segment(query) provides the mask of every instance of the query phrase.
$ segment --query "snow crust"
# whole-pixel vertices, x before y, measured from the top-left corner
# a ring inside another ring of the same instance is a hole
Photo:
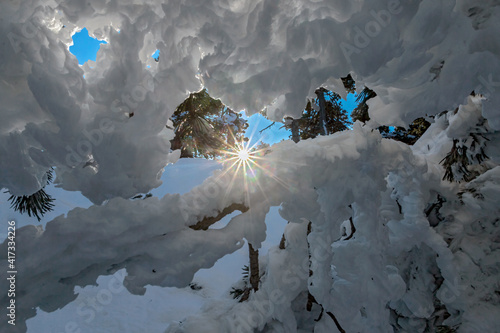
[[[265,215],[271,206],[281,206],[280,215],[291,223],[285,228],[286,250],[271,249],[260,267],[265,271],[260,288],[247,302],[237,303],[232,300],[215,300],[217,306],[207,307],[206,312],[170,326],[167,332],[251,332],[255,330],[295,332],[299,329],[326,331],[335,329],[327,316],[315,324],[320,311],[317,305],[309,314],[303,309],[309,291],[326,312],[335,313],[345,331],[390,331],[397,327],[402,331],[423,332],[428,319],[435,315],[437,303],[444,305],[451,316],[444,322],[449,326],[459,325],[461,333],[480,330],[494,331],[498,323],[498,198],[500,194],[500,168],[497,164],[464,186],[440,180],[444,172],[435,154],[449,149],[452,134],[460,127],[468,134],[476,125],[457,124],[462,118],[451,112],[438,118],[418,144],[413,147],[382,137],[367,126],[355,123],[353,130],[297,143],[286,141],[274,145],[271,152],[258,161],[257,182],[252,182],[245,174],[228,163],[200,185],[183,195],[167,194],[161,198],[133,201],[115,198],[100,206],[74,210],[48,223],[45,229],[27,226],[18,230],[17,241],[24,245],[18,249],[19,263],[19,312],[24,320],[35,315],[34,307],[51,312],[75,299],[74,287],[93,284],[99,275],[112,274],[123,267],[128,271],[123,283],[131,294],[144,295],[146,285],[185,287],[191,282],[196,271],[210,267],[220,258],[241,248],[246,240],[259,247],[266,235]],[[251,208],[246,212],[235,216],[223,228],[198,231],[187,228],[206,216],[213,216],[232,203],[243,203]],[[436,192],[448,199],[440,211],[441,221],[433,228],[424,212],[429,204],[436,200]],[[482,106],[482,98],[469,97],[461,112],[478,113]],[[487,153],[498,151],[498,140],[486,145]],[[356,230],[347,228],[345,221],[351,219]],[[310,221],[312,232],[305,233]],[[457,195],[461,189],[461,201]]]
[[[473,1],[358,1],[347,4],[341,1],[249,1],[228,2],[219,0],[159,1],[55,1],[26,0],[2,5],[0,94],[3,105],[3,119],[0,129],[1,174],[0,185],[16,195],[35,193],[42,185],[47,167],[57,166],[57,183],[65,189],[80,191],[96,204],[117,196],[127,198],[160,186],[159,176],[165,164],[176,161],[176,154],[169,153],[169,140],[174,134],[164,126],[177,105],[191,92],[206,87],[212,96],[217,97],[234,110],[245,109],[249,115],[268,107],[268,118],[281,121],[286,115],[298,117],[308,96],[321,84],[344,95],[340,78],[351,72],[360,90],[365,83],[379,95],[370,103],[372,119],[380,124],[399,125],[431,112],[454,108],[462,98],[473,90],[487,96],[482,113],[493,128],[500,129],[500,119],[494,107],[499,104],[500,76],[498,66],[500,46],[497,40],[499,5],[493,0],[477,4]],[[68,50],[72,33],[86,26],[91,35],[107,41],[98,52],[97,62],[80,67]],[[160,50],[160,60],[157,64],[149,55]]]
[[[218,301],[203,314],[170,326],[167,332],[274,332],[335,331],[335,326],[326,313],[333,312],[346,332],[400,331],[423,332],[445,307],[450,316],[441,322],[462,332],[494,332],[499,325],[499,209],[500,185],[499,152],[500,106],[499,84],[498,1],[354,1],[181,1],[55,1],[29,0],[3,3],[0,15],[0,95],[3,117],[0,126],[0,186],[17,195],[34,193],[45,184],[47,169],[56,166],[57,184],[67,190],[80,191],[95,204],[87,209],[78,208],[47,223],[46,227],[26,226],[17,231],[18,281],[18,332],[25,331],[24,320],[35,316],[37,307],[49,313],[75,300],[75,286],[93,285],[98,277],[126,269],[123,285],[133,294],[144,295],[146,286],[186,287],[199,269],[211,267],[220,258],[241,248],[248,241],[258,248],[266,238],[265,216],[271,207],[281,206],[281,216],[291,222],[285,230],[286,250],[271,249],[263,264],[262,284],[247,302]],[[137,201],[126,199],[160,186],[162,169],[180,156],[168,144],[174,133],[164,126],[177,105],[202,86],[234,110],[245,109],[249,115],[268,106],[268,117],[280,121],[284,115],[299,117],[306,99],[320,85],[344,94],[340,78],[351,72],[360,90],[364,83],[379,95],[369,103],[372,122],[363,127],[357,122],[350,131],[295,143],[287,141],[275,145],[261,158],[255,175],[248,175],[228,164],[190,192]],[[439,163],[453,147],[453,140],[468,141],[467,134],[481,130],[488,135],[486,153],[490,158],[476,167],[480,175],[471,182],[458,184],[443,181],[444,170]],[[434,119],[431,127],[413,148],[381,137],[374,128],[379,124],[398,125],[444,110],[451,111]],[[101,46],[96,62],[80,67],[68,50],[72,33],[85,26],[95,36],[109,43]],[[245,204],[251,209],[232,218],[224,228],[194,231],[188,227],[234,204]],[[438,216],[426,216],[425,210],[439,199],[446,197]],[[304,311],[309,291],[320,305]],[[1,267],[6,267],[7,241],[0,246]],[[0,288],[7,291],[6,272],[1,271]],[[156,50],[161,50],[158,64],[149,57]],[[473,89],[477,95],[463,100]]]

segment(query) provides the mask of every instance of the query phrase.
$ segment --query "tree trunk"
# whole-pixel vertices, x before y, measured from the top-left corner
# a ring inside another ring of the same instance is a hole
[[[315,91],[315,92],[319,100],[320,114],[320,120],[319,124],[320,128],[320,135],[327,135],[326,124],[326,106],[324,94],[325,89],[324,88],[320,88]]]
[[[259,270],[259,262],[258,260],[259,252],[258,250],[254,250],[253,246],[249,243],[248,242],[249,248],[250,270],[250,283],[254,291],[257,291],[258,289],[260,277]]]
[[[296,143],[298,143],[300,141],[299,130],[299,120],[297,119],[293,119],[292,122],[292,129],[291,127],[292,135],[292,140]]]

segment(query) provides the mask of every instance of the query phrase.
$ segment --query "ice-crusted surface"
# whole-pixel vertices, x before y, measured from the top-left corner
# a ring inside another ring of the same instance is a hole
[[[425,137],[414,148],[388,140],[355,125],[354,131],[296,144],[284,143],[275,145],[269,159],[287,163],[287,168],[276,172],[277,178],[292,180],[293,198],[287,198],[290,188],[283,190],[282,216],[292,222],[285,231],[286,249],[271,251],[265,262],[266,269],[261,287],[247,303],[234,305],[230,311],[223,307],[212,309],[204,317],[194,316],[166,332],[211,331],[204,326],[209,319],[215,332],[313,332],[328,332],[336,330],[334,323],[326,314],[317,324],[314,320],[320,317],[320,306],[313,307],[311,312],[306,312],[307,292],[311,293],[324,310],[333,313],[346,332],[420,332],[436,330],[440,326],[457,329],[461,332],[495,331],[498,327],[499,303],[499,247],[498,164],[467,184],[455,185],[441,180],[444,170],[437,164],[451,147],[450,138],[459,125],[468,134],[475,126],[474,121],[458,124],[454,113],[437,118]],[[436,193],[445,198],[436,227],[431,226],[432,209],[428,210],[436,201]],[[472,117],[481,109],[481,99],[471,97],[461,109]],[[347,237],[353,230],[344,226],[350,218],[356,228],[353,237]],[[488,153],[498,151],[498,144],[489,141]],[[308,221],[312,223],[312,233],[305,235]],[[425,146],[425,153],[418,150]]]
[[[333,322],[326,314],[316,323],[320,311],[333,313],[346,331],[381,331],[420,332],[436,323],[459,328],[459,332],[494,331],[498,323],[499,206],[500,182],[498,163],[490,160],[489,169],[468,183],[451,183],[442,180],[444,169],[438,164],[450,147],[450,134],[458,127],[456,115],[450,112],[438,118],[417,146],[413,147],[381,137],[376,131],[356,123],[353,130],[297,143],[286,141],[274,145],[271,152],[259,159],[256,177],[253,181],[229,163],[202,184],[184,195],[167,195],[160,199],[132,201],[116,198],[104,205],[75,210],[48,223],[45,230],[31,226],[19,229],[17,235],[19,264],[19,320],[35,316],[34,308],[38,306],[45,311],[52,311],[73,301],[73,287],[95,283],[97,277],[126,267],[125,287],[133,294],[142,294],[146,285],[186,287],[198,269],[212,266],[217,259],[240,248],[246,239],[257,247],[265,237],[266,228],[263,220],[270,206],[281,206],[281,216],[291,222],[285,230],[285,250],[272,249],[262,263],[263,274],[261,286],[248,302],[240,303],[230,300],[213,300],[217,306],[207,307],[206,313],[169,326],[169,332],[251,332],[255,330],[291,332],[334,329]],[[232,203],[244,203],[250,210],[232,218],[225,228],[196,232],[187,227],[208,216],[213,216]],[[436,226],[431,226],[429,206],[436,202],[438,193],[444,199]],[[480,112],[482,98],[469,97],[463,112]],[[498,140],[490,140],[485,148],[488,154],[498,152]],[[317,300],[310,313],[305,310],[308,291]],[[467,133],[478,126],[470,123]],[[354,227],[345,227],[351,219]],[[309,221],[312,231],[307,235]]]
[[[59,1],[24,0],[2,4],[1,23],[0,79],[3,120],[0,129],[1,174],[0,185],[15,194],[30,194],[41,188],[46,168],[57,166],[58,183],[67,190],[79,190],[96,204],[117,196],[126,198],[159,186],[159,174],[164,166],[176,158],[168,152],[172,133],[164,126],[177,105],[192,91],[199,90],[203,84],[214,97],[218,97],[233,110],[245,109],[249,115],[268,107],[267,117],[281,121],[284,115],[299,116],[307,97],[321,84],[344,95],[340,77],[352,74],[361,90],[364,83],[377,93],[378,97],[370,102],[372,119],[380,124],[393,125],[403,124],[427,113],[454,108],[472,89],[487,96],[483,112],[493,128],[500,128],[500,119],[494,107],[499,104],[500,75],[498,67],[500,48],[496,34],[499,29],[499,4],[492,0],[477,4],[473,1],[359,1],[347,3],[340,1],[253,1],[197,0],[181,1]],[[68,51],[72,33],[85,26],[94,36],[109,42],[98,51],[97,62],[79,67],[76,60]],[[149,55],[160,50],[160,60],[157,64]]]
[[[29,0],[3,3],[0,13],[0,99],[3,103],[0,130],[0,186],[17,195],[34,193],[44,185],[48,168],[56,166],[57,182],[63,189],[80,191],[98,206],[75,210],[48,223],[45,230],[31,225],[17,230],[18,259],[17,330],[24,331],[23,321],[35,315],[36,306],[50,312],[74,300],[74,287],[94,284],[97,278],[126,267],[125,285],[131,293],[142,294],[146,285],[186,286],[198,269],[212,266],[217,259],[242,247],[246,239],[257,247],[265,238],[265,215],[271,206],[281,206],[282,216],[291,222],[286,229],[286,249],[269,251],[259,291],[246,303],[220,302],[202,315],[171,326],[169,332],[334,331],[335,325],[327,314],[332,312],[346,331],[383,331],[420,332],[442,324],[466,332],[495,331],[499,325],[499,161],[500,97],[498,1],[329,1],[188,0],[184,1],[48,1]],[[268,106],[268,117],[279,120],[285,115],[300,116],[305,100],[320,85],[344,94],[340,78],[351,72],[360,90],[365,83],[379,95],[369,102],[372,122],[362,127],[358,122],[351,131],[306,141],[278,143],[258,162],[261,167],[252,178],[229,166],[188,193],[132,202],[124,199],[157,188],[163,167],[179,157],[168,148],[174,133],[164,126],[177,105],[202,85],[234,110],[245,108],[250,115]],[[484,135],[486,161],[470,167],[476,179],[458,184],[442,181],[444,172],[440,163],[457,143],[472,146],[471,132]],[[396,125],[445,110],[451,111],[438,117],[414,147],[381,138],[374,128],[377,124]],[[73,33],[84,26],[95,36],[109,43],[101,46],[96,62],[80,67],[67,49]],[[248,205],[248,211],[233,218],[225,228],[198,232],[187,227],[208,216],[214,216],[233,203]],[[318,301],[308,313],[304,308],[309,292]],[[7,242],[2,243],[0,257],[6,268]],[[0,288],[7,290],[5,271],[0,272]],[[160,49],[158,64],[149,56]],[[461,102],[473,89],[476,94]]]

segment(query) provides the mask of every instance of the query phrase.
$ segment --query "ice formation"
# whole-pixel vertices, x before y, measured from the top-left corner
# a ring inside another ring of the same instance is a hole
[[[66,190],[80,191],[97,206],[75,210],[48,223],[45,231],[32,225],[18,230],[19,286],[18,330],[23,332],[23,321],[35,315],[35,306],[51,312],[74,299],[73,287],[95,283],[98,276],[127,268],[125,283],[130,292],[142,294],[145,285],[186,286],[196,271],[244,245],[244,239],[258,247],[266,235],[264,217],[271,206],[282,206],[281,216],[291,221],[286,231],[287,247],[269,253],[261,288],[245,303],[230,303],[168,329],[172,332],[301,331],[332,331],[335,326],[326,313],[318,323],[319,304],[310,312],[298,311],[310,292],[326,312],[333,313],[346,331],[422,331],[445,311],[451,316],[443,322],[464,332],[493,331],[499,326],[498,212],[500,103],[498,21],[500,7],[496,1],[342,1],[187,0],[183,1],[28,0],[2,3],[0,17],[0,97],[3,117],[0,126],[0,186],[17,195],[36,193],[45,182],[47,168],[56,167],[57,183]],[[281,121],[284,115],[299,116],[306,98],[320,85],[342,93],[341,77],[352,74],[359,88],[367,85],[379,95],[369,103],[372,121],[363,127],[358,122],[351,131],[294,144],[291,140],[274,145],[262,159],[255,180],[228,166],[190,193],[132,202],[125,199],[158,187],[161,170],[179,156],[168,148],[173,134],[164,124],[189,92],[204,87],[234,110],[245,108],[248,115],[266,108],[269,118]],[[444,182],[441,161],[454,146],[454,139],[470,145],[469,132],[487,134],[486,163],[478,163],[473,181],[457,183]],[[413,147],[381,138],[375,129],[379,124],[398,125],[445,110],[451,111],[434,119],[431,127]],[[102,45],[95,63],[80,66],[68,50],[72,34],[82,27],[109,44]],[[250,209],[234,218],[221,230],[195,231],[187,228],[207,216],[212,216],[233,203],[247,204]],[[161,51],[158,64],[149,56],[156,50]],[[5,290],[5,272],[0,272],[0,286]],[[4,241],[0,255],[3,263],[7,252]],[[310,220],[312,232],[305,234]]]

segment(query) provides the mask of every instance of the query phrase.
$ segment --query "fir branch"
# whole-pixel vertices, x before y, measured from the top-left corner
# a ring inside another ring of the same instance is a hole
[[[250,269],[248,265],[244,265],[243,269],[242,267],[243,280],[246,282],[248,282],[249,275],[249,271]]]
[[[43,188],[31,195],[27,195],[17,196],[11,194],[8,200],[12,205],[9,207],[22,214],[27,213],[29,217],[33,216],[36,217],[39,222],[46,212],[53,211],[54,203],[55,199],[45,192]],[[47,173],[47,186],[53,179],[53,169],[51,168]]]
[[[11,204],[10,208],[12,208],[22,214],[27,213],[29,217],[34,216],[40,221],[42,216],[46,213],[53,210],[54,205],[52,202],[56,199],[54,199],[44,191],[43,187],[42,189],[33,194],[28,196],[25,195],[21,196],[17,196],[11,195],[8,200]]]
[[[230,290],[230,295],[234,296],[233,297],[233,299],[237,299],[244,295],[245,291],[248,290],[249,290],[249,288],[241,289],[237,289],[233,287],[232,288],[231,292]]]
[[[445,169],[445,173],[442,179],[450,182],[454,181],[456,176],[453,171],[454,165],[463,176],[462,177],[464,180],[469,181],[470,172],[467,168],[469,161],[467,157],[467,146],[457,146],[458,140],[454,139],[452,148],[443,160],[440,161],[440,165],[441,163]]]

